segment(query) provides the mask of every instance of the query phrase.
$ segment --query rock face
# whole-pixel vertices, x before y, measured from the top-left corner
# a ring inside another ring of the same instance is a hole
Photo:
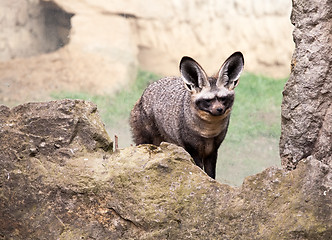
[[[289,64],[293,48],[291,36],[292,27],[289,21],[290,1],[286,0],[273,1],[255,0],[240,1],[236,0],[208,0],[203,2],[199,0],[158,1],[88,0],[84,1],[74,0],[70,1],[64,0],[1,0],[0,5],[0,29],[0,72],[0,100],[14,103],[49,99],[49,93],[55,91],[79,91],[94,94],[111,94],[125,86],[135,78],[138,67],[164,75],[178,75],[178,65],[182,56],[189,55],[198,60],[211,75],[229,55],[235,51],[242,51],[246,59],[246,71],[284,77],[289,74]],[[21,91],[13,96],[7,93]]]
[[[194,164],[189,155],[183,149],[171,144],[164,143],[159,147],[144,145],[137,147],[131,147],[112,153],[111,143],[98,116],[95,105],[87,102],[65,100],[57,102],[29,103],[10,109],[4,106],[0,108],[0,239],[7,239],[329,239],[332,234],[332,167],[312,158],[300,162],[293,172],[275,168],[270,168],[254,176],[248,177],[240,188],[231,187],[213,180]]]
[[[331,72],[332,60],[332,37],[331,33],[332,25],[332,4],[330,0],[322,1],[307,1],[293,0],[292,23],[296,26],[293,34],[296,47],[295,51],[293,55],[291,76],[286,85],[283,93],[282,114],[282,130],[280,142],[280,153],[282,160],[282,164],[288,169],[294,169],[299,161],[304,158],[311,156],[325,163],[332,164],[332,76]]]
[[[71,23],[70,21],[72,14],[66,12],[51,1],[46,1],[30,0],[28,1],[19,0],[15,1],[0,1],[0,8],[2,12],[0,19],[0,26],[2,30],[0,34],[0,48],[1,52],[0,56],[0,60],[4,61],[19,57],[28,57],[44,53],[55,51],[69,42],[69,38],[71,27]]]
[[[137,1],[132,1],[134,7],[129,9],[136,17],[139,48],[139,62],[144,68],[161,73],[163,75],[178,74],[178,63],[182,56],[187,55],[193,57],[200,62],[209,74],[213,74],[222,62],[221,61],[236,51],[240,51],[244,54],[246,64],[245,71],[277,77],[284,77],[289,75],[289,62],[294,48],[291,37],[292,27],[289,21],[291,2],[287,0],[272,1],[256,0],[241,1],[237,0],[209,0],[205,1],[195,0],[191,1],[185,0],[179,1],[145,1],[150,7],[137,7]]]
[[[51,93],[62,91],[88,92],[92,94],[112,94],[135,79],[138,67],[137,53],[138,49],[135,43],[135,38],[132,32],[131,23],[121,16],[104,14],[87,4],[81,4],[81,1],[61,1],[19,0],[15,1],[0,1],[0,10],[6,14],[0,16],[0,26],[2,30],[0,34],[0,73],[0,102],[10,103],[12,105],[22,102],[46,100],[50,100]]]

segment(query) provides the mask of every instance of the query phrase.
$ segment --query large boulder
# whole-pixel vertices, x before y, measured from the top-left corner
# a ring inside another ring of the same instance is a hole
[[[29,103],[10,109],[4,106],[0,108],[0,239],[7,239],[254,239],[329,239],[332,234],[332,168],[313,158],[309,158],[299,163],[297,169],[291,172],[282,169],[270,168],[256,175],[248,177],[240,188],[225,185],[210,178],[194,164],[189,154],[179,147],[163,142],[160,147],[145,145],[123,149],[112,152],[112,144],[99,118],[96,106],[88,102],[65,100],[44,103]]]
[[[332,56],[332,37],[331,33],[332,25],[332,5],[330,0],[319,1],[309,0],[311,1],[293,0],[292,22],[295,27],[293,35],[296,46],[292,61],[292,72],[283,92],[281,133],[280,146],[280,153],[282,161],[282,165],[288,169],[294,169],[301,159],[311,156],[327,164],[332,164],[332,76],[331,72]]]

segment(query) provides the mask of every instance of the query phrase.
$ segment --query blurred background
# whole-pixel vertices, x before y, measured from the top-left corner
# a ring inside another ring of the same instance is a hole
[[[193,57],[210,75],[214,74],[229,55],[236,51],[241,51],[245,58],[245,71],[236,90],[236,99],[232,114],[229,132],[219,151],[217,171],[217,180],[234,185],[240,185],[245,177],[261,171],[267,167],[280,165],[278,146],[280,134],[280,109],[283,87],[290,72],[290,64],[294,45],[292,39],[292,26],[290,20],[291,0],[144,0],[0,0],[0,103],[11,107],[25,102],[52,100],[66,98],[90,100],[97,104],[100,114],[111,137],[118,136],[120,149],[132,145],[128,122],[129,112],[147,84],[164,76],[179,75],[178,67],[180,59],[185,55]]]

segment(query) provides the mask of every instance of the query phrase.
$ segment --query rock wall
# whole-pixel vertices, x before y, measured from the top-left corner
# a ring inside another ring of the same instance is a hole
[[[0,101],[13,105],[24,102],[31,101],[49,100],[51,93],[64,91],[87,92],[91,94],[112,94],[133,80],[136,76],[138,66],[137,53],[137,47],[132,32],[131,24],[124,18],[114,14],[108,15],[95,9],[88,4],[77,1],[15,0],[17,1],[0,1],[0,11],[7,13],[0,16],[0,27],[5,30],[0,32],[0,60],[0,72]]]
[[[181,148],[171,144],[164,143],[159,147],[144,145],[137,147],[131,147],[112,153],[112,144],[101,122],[95,105],[85,101],[64,100],[51,102],[24,104],[11,109],[0,105],[0,239],[181,239],[329,239],[332,234],[332,167],[314,159],[299,163],[298,168],[291,172],[275,168],[270,168],[256,175],[247,178],[241,187],[231,187],[209,178],[200,168],[195,165],[189,155]]]
[[[255,0],[242,1],[238,0],[225,0],[221,1],[213,0],[203,1],[197,0],[191,1],[183,0],[181,1],[166,1],[161,4],[149,3],[148,11],[142,8],[134,7],[132,14],[136,17],[140,65],[150,70],[159,72],[164,75],[171,74],[178,74],[178,63],[182,56],[187,55],[192,56],[205,67],[209,74],[214,74],[222,63],[222,59],[226,59],[233,52],[240,51],[244,53],[247,71],[278,77],[288,76],[290,70],[289,63],[293,49],[291,34],[292,29],[289,19],[291,2],[286,0],[273,1]]]
[[[296,167],[298,162],[302,159],[310,156],[318,159],[326,163],[332,164],[332,54],[332,0],[318,1],[311,0],[309,1],[293,0],[292,21],[295,27],[293,35],[296,47],[292,61],[292,72],[283,92],[282,113],[282,130],[280,142],[280,153],[282,160],[282,164],[288,169],[292,169]]]
[[[68,43],[70,32],[70,22],[71,14],[64,11],[52,2],[50,2],[35,0],[18,0],[14,1],[0,1],[0,7],[1,11],[0,24],[1,31],[0,34],[0,60],[4,61],[20,57],[28,57],[54,51]]]
[[[101,94],[111,94],[125,86],[135,78],[138,66],[163,75],[178,75],[178,64],[182,56],[189,55],[197,59],[211,75],[216,72],[223,60],[235,51],[242,50],[246,59],[246,71],[284,77],[289,74],[289,64],[293,47],[291,36],[292,27],[289,21],[290,1],[286,0],[273,1],[255,0],[242,1],[236,0],[218,1],[214,0],[202,1],[198,0],[156,1],[88,0],[83,2],[78,0],[69,1],[61,0],[3,0],[0,4],[0,11],[4,13],[0,17],[0,61],[0,68],[3,73],[0,77],[1,98],[11,98],[12,102],[26,101],[46,99],[50,92],[64,90],[69,91],[73,90]],[[8,92],[13,92],[18,89],[21,91],[15,96],[10,96]]]

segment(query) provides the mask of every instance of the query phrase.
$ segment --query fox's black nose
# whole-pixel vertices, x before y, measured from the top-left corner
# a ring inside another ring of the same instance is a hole
[[[223,114],[224,110],[224,109],[220,107],[221,108],[217,108],[212,112],[210,113],[215,116],[219,116]]]

